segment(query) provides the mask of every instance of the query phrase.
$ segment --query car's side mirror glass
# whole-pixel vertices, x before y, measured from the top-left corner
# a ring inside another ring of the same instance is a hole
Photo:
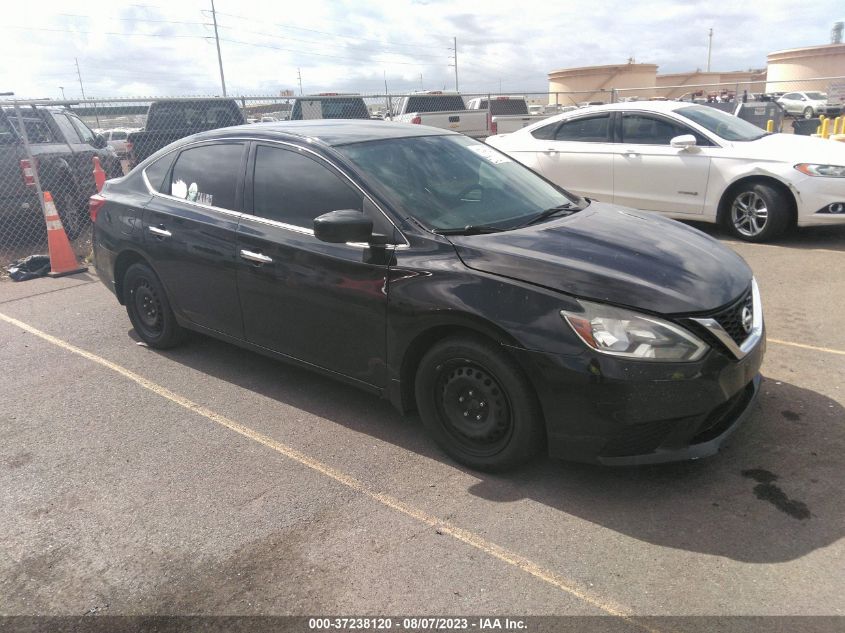
[[[366,243],[370,242],[373,236],[373,221],[359,210],[349,209],[328,212],[313,219],[313,228],[315,237],[323,242],[334,243],[361,242]]]
[[[697,142],[695,136],[691,134],[687,134],[683,135],[677,136],[670,140],[670,144],[672,147],[684,149],[696,146]]]

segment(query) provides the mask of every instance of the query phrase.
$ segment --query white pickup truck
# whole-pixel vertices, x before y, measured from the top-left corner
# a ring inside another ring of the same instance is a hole
[[[496,96],[494,97],[478,97],[470,100],[467,104],[467,108],[471,110],[482,110],[487,112],[487,123],[488,135],[504,134],[516,131],[552,115],[549,114],[530,114],[525,98],[521,96]]]
[[[456,92],[428,91],[412,93],[393,102],[391,120],[401,122],[424,125],[451,130],[477,138],[485,138],[490,135],[486,111],[468,110],[460,94]]]

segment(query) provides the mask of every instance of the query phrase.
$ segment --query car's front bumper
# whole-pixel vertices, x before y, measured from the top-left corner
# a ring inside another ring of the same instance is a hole
[[[826,212],[831,204],[845,203],[845,178],[819,177],[804,177],[794,183],[793,191],[796,195],[798,208],[797,221],[797,226],[817,226],[845,224],[845,213],[834,213]],[[832,143],[837,141],[826,141]]]
[[[592,353],[571,357],[524,350],[513,350],[535,385],[546,420],[549,454],[564,459],[613,465],[646,464],[699,458],[715,454],[723,443],[747,417],[758,392],[760,381],[759,371],[765,350],[765,337],[740,361],[715,348],[701,362],[672,364],[624,361]]]

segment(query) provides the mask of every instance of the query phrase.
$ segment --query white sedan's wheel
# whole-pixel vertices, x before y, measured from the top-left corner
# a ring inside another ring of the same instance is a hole
[[[740,239],[753,242],[763,242],[771,240],[779,235],[787,228],[791,215],[788,193],[768,184],[760,182],[749,182],[734,191],[729,199],[725,223],[730,231]]]
[[[731,220],[738,233],[747,237],[756,237],[764,230],[768,219],[768,209],[763,198],[753,191],[746,191],[736,197],[731,208]]]

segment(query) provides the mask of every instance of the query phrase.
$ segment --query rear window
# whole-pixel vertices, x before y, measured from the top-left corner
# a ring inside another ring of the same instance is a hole
[[[463,98],[459,95],[415,95],[409,97],[407,106],[405,109],[405,113],[419,112],[423,113],[428,112],[455,111],[466,110]]]
[[[158,103],[151,107],[146,129],[219,128],[242,123],[240,113],[236,105],[232,102],[225,101],[217,102],[174,102]]]
[[[28,139],[30,143],[36,144],[55,143],[60,142],[55,135],[53,131],[39,115],[33,115],[32,109],[28,112],[23,112],[22,115]],[[20,131],[18,119],[15,113],[6,111],[10,123],[14,126],[15,130]]]
[[[316,119],[369,119],[369,112],[362,98],[331,98],[329,99],[297,99],[293,106],[291,120]]]
[[[111,133],[111,140],[125,140],[127,137],[127,132],[123,131],[114,131],[112,132]]]
[[[526,102],[521,99],[508,99],[506,100],[492,100],[491,102],[490,111],[492,115],[528,115],[528,108]],[[486,102],[483,107],[486,108]]]

